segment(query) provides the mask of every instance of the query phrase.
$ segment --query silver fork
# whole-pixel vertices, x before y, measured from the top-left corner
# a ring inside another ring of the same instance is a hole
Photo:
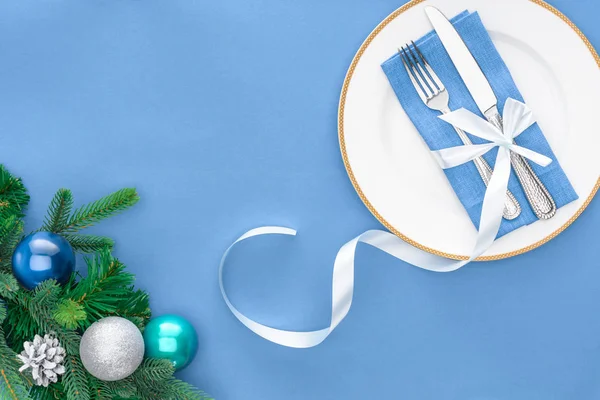
[[[422,101],[431,109],[445,114],[450,112],[449,105],[449,94],[445,87],[414,42],[412,42],[412,47],[408,44],[398,51],[406,69],[409,77]],[[517,218],[521,212],[521,208],[519,203],[511,192],[507,190],[503,215],[504,219],[511,220]],[[486,186],[488,185],[492,175],[492,169],[486,161],[481,156],[473,160],[481,178]],[[465,145],[473,144],[468,136],[460,129],[455,127],[456,132]]]

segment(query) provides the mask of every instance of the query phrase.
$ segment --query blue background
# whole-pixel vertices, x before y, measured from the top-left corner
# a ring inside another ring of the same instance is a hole
[[[247,229],[268,223],[298,228],[298,238],[262,238],[242,245],[231,256],[226,282],[235,304],[251,317],[279,328],[306,330],[325,327],[329,320],[331,270],[337,248],[366,229],[380,227],[358,198],[347,177],[339,153],[336,124],[339,94],[346,70],[358,46],[379,21],[402,4],[397,0],[252,0],[85,0],[6,0],[0,3],[0,161],[23,179],[33,195],[27,225],[33,230],[41,224],[46,206],[58,187],[71,187],[79,205],[124,186],[137,186],[143,200],[132,210],[93,229],[117,239],[116,253],[137,276],[137,284],[151,293],[154,314],[177,313],[190,319],[199,332],[200,349],[194,363],[179,374],[221,400],[342,399],[494,400],[505,399],[600,399],[600,270],[598,236],[600,205],[596,200],[574,224],[550,244],[521,256],[497,262],[473,264],[453,274],[435,274],[415,269],[364,245],[358,249],[355,302],[349,316],[324,344],[312,349],[298,350],[277,346],[252,334],[231,315],[219,295],[216,266],[227,245]],[[600,43],[600,3],[596,0],[552,0],[553,4],[574,20],[597,47]]]

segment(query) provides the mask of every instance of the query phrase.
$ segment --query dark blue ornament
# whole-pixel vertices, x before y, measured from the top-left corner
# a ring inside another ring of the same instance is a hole
[[[42,282],[49,279],[54,279],[63,284],[67,282],[75,266],[75,256],[73,250],[67,240],[61,236],[50,232],[38,232],[26,236],[17,246],[12,257],[12,267],[13,273],[21,285],[27,289],[32,290]]]

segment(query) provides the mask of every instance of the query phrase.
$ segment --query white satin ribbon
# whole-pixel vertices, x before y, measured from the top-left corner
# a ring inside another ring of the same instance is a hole
[[[329,326],[320,330],[305,332],[276,329],[259,323],[247,317],[233,306],[226,293],[223,283],[223,269],[230,250],[239,242],[256,236],[269,234],[290,235],[294,236],[297,232],[290,228],[267,226],[254,229],[247,232],[230,245],[223,255],[219,267],[219,281],[221,293],[227,305],[236,318],[253,332],[270,341],[287,347],[306,348],[315,346],[324,341],[327,337],[347,315],[351,306],[354,287],[354,263],[356,247],[359,242],[368,244],[416,267],[436,272],[449,272],[457,270],[483,254],[494,242],[503,217],[504,202],[511,170],[510,153],[515,152],[542,166],[547,166],[552,160],[545,156],[523,147],[513,144],[512,140],[535,122],[531,112],[525,104],[509,98],[504,107],[504,132],[501,131],[491,124],[465,109],[461,109],[440,117],[445,121],[471,134],[490,141],[484,144],[453,147],[433,152],[435,158],[443,169],[450,168],[470,161],[495,147],[499,148],[493,173],[484,196],[479,230],[475,245],[468,260],[458,261],[428,253],[411,245],[389,232],[378,230],[369,230],[343,245],[338,252],[334,263],[332,285],[332,300],[331,321]]]

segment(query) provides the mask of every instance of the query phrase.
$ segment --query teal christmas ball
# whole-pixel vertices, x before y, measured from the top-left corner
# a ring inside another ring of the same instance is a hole
[[[49,279],[54,279],[62,284],[66,283],[74,270],[75,266],[75,256],[72,247],[66,239],[59,235],[49,232],[36,232],[25,237],[17,246],[12,257],[12,270],[15,277],[23,287],[30,290],[34,289],[42,282]]]
[[[190,364],[196,354],[198,346],[198,341],[197,334],[193,326],[185,318],[175,315],[164,315],[153,319],[148,323],[144,331],[144,338],[146,351],[145,356],[149,358],[167,359],[172,362],[176,370],[180,370]]]

